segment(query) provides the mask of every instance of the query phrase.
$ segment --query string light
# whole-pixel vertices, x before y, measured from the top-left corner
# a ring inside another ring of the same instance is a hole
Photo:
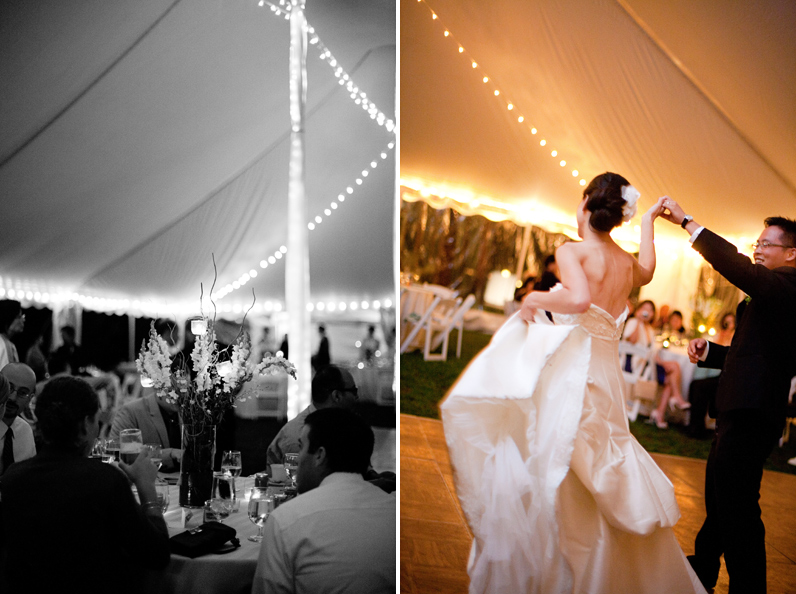
[[[481,70],[478,62],[466,51],[464,46],[457,41],[458,53],[463,55],[467,53],[467,57],[471,64],[473,70]],[[432,20],[440,20],[438,16],[428,5],[424,0],[418,0],[418,3],[423,3],[430,12]],[[443,35],[447,38],[456,40],[454,35],[448,27],[443,26]],[[482,72],[481,74],[483,83],[489,83],[491,79],[487,74]],[[495,97],[499,97],[502,89],[494,88],[493,93]],[[507,110],[512,111],[515,107],[512,101],[507,104]],[[535,135],[538,131],[536,127],[530,127],[531,134]],[[517,122],[522,123],[526,120],[520,115]],[[565,167],[566,163],[563,159],[560,163],[561,167]],[[539,144],[545,147],[546,141],[542,140]],[[552,156],[557,157],[557,151],[553,151]],[[580,185],[585,185],[585,182],[581,183],[579,181]],[[572,177],[577,177],[577,172]]]
[[[324,220],[324,216],[329,217],[345,202],[346,196],[341,192],[331,203],[329,208],[323,208],[320,214],[315,215],[307,224],[309,231],[314,231]],[[221,300],[231,293],[243,287],[251,278],[256,275],[256,270],[252,267],[248,273],[242,275],[236,281],[221,288],[212,295],[213,299]],[[261,260],[259,264],[260,268],[265,269],[270,265],[274,264],[287,253],[287,247],[283,245],[266,259]],[[361,171],[361,177],[354,180],[357,187],[364,185],[364,178],[368,177],[370,171],[375,170],[378,165],[378,160],[372,160],[368,167]],[[395,148],[395,142],[391,140],[380,154],[381,159],[387,159],[388,152]],[[354,186],[347,186],[345,192],[349,195],[354,195]]]

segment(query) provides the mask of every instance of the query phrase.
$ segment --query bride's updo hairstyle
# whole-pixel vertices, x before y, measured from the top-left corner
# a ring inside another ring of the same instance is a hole
[[[607,172],[594,178],[584,190],[583,197],[587,199],[586,208],[591,214],[589,224],[593,230],[601,232],[609,232],[623,222],[623,209],[626,203],[622,195],[622,187],[630,185],[629,181],[619,174]]]

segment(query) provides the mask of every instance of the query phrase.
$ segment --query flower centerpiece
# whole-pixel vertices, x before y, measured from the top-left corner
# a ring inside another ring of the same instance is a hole
[[[295,366],[281,356],[267,356],[255,367],[248,362],[251,344],[248,333],[241,329],[232,345],[225,349],[218,349],[212,321],[202,319],[204,332],[197,335],[195,344],[188,362],[179,353],[174,359],[169,355],[168,344],[155,330],[153,323],[136,362],[137,368],[142,377],[149,379],[158,396],[178,407],[182,431],[182,449],[179,504],[184,507],[201,507],[210,497],[215,450],[215,438],[216,428],[228,410],[251,395],[249,390],[243,392],[244,384],[256,376],[286,373],[296,379]]]

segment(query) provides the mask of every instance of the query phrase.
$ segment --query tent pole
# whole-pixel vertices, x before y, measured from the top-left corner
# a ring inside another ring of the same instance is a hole
[[[288,316],[289,359],[297,368],[297,382],[288,382],[288,418],[294,418],[311,400],[310,327],[310,314],[307,308],[310,292],[307,211],[305,181],[304,125],[306,95],[306,71],[307,25],[302,6],[297,4],[292,8],[290,18],[290,102],[291,136],[288,195],[288,249],[286,261],[286,309]]]

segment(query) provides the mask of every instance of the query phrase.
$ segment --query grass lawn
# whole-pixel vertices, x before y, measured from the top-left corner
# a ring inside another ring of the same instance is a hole
[[[438,404],[472,358],[489,343],[491,336],[483,333],[464,331],[461,359],[455,358],[455,331],[451,335],[448,360],[443,362],[425,362],[421,350],[401,355],[400,366],[400,413],[439,419]],[[682,426],[672,424],[667,431],[646,423],[642,416],[637,421],[630,424],[631,431],[645,449],[651,452],[706,459],[710,450],[711,438],[694,439],[687,436]],[[782,448],[776,447],[766,464],[766,469],[796,474],[796,466],[787,465],[787,460],[796,456],[796,427],[789,442]]]

